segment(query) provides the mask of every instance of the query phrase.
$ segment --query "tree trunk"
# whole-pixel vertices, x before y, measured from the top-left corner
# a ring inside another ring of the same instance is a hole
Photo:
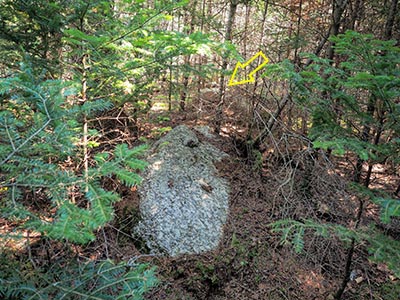
[[[350,24],[348,25],[348,29],[353,30],[355,30],[356,26],[356,22],[360,19],[361,11],[362,0],[355,0],[354,5],[349,5],[351,11],[350,14],[351,19],[350,20]]]
[[[245,23],[244,28],[243,47],[242,57],[247,57],[247,53],[248,49],[247,47],[248,39],[248,33],[247,35],[249,25],[251,9],[251,7],[248,2],[247,4],[246,2],[245,11]]]
[[[86,194],[88,192],[88,188],[89,174],[88,176],[89,169],[89,165],[88,136],[88,123],[86,113],[84,117],[83,128],[83,151],[84,161],[83,159],[84,167],[85,191]],[[86,102],[87,100],[87,75],[86,71],[87,67],[87,56],[85,53],[82,58],[82,66],[83,70],[82,77],[81,85],[82,83],[81,94],[81,98],[82,104]]]
[[[256,92],[258,84],[258,74],[257,72],[254,76],[255,80],[251,94],[251,107],[253,115],[252,118],[249,123],[247,133],[247,141],[251,141],[252,139],[253,128],[255,121],[255,112],[257,104],[259,101],[256,102],[257,96],[256,97]],[[262,20],[260,32],[259,45],[263,45],[264,32],[268,9],[269,4],[269,0],[265,0],[264,8]]]
[[[83,172],[85,183],[85,188],[84,190],[86,194],[89,190],[88,182],[89,180],[89,161],[88,138],[88,123],[86,114],[85,113],[83,124],[83,160],[84,168]],[[85,53],[86,49],[82,44],[81,48],[82,54],[81,62],[82,74],[81,85],[82,83],[81,94],[81,98],[82,106],[87,100],[87,70],[88,68],[87,63],[88,55]],[[82,32],[84,32],[85,17],[87,12],[89,8],[89,4],[87,4],[79,19],[80,23],[79,22],[79,27]]]
[[[350,247],[348,250],[344,275],[341,286],[335,295],[335,299],[340,300],[348,283],[350,279],[352,260],[354,252],[355,246],[355,238],[352,238]],[[353,180],[358,183],[361,183],[361,178],[362,168],[364,161],[360,158],[357,159],[356,169]],[[364,205],[364,201],[362,198],[358,198],[359,206],[355,222],[354,230],[358,228],[361,221]],[[373,117],[375,111],[376,105],[375,97],[371,96],[368,103],[367,110],[367,114]],[[365,124],[362,131],[361,140],[366,141],[370,140],[370,133],[371,129],[369,124]],[[372,170],[372,165],[369,166],[367,177],[364,182],[364,186],[368,187]],[[379,128],[374,142],[378,144],[382,132]],[[383,122],[383,116],[381,116],[381,122]]]
[[[395,192],[394,193],[395,196],[400,196],[400,182]]]
[[[197,3],[197,1],[193,1],[192,6],[188,8],[188,11],[183,12],[185,13],[184,24],[187,24],[189,21],[188,19],[190,18],[190,26],[186,31],[185,29],[185,33],[189,35],[189,34],[193,33],[194,29],[195,19],[195,15],[194,13],[196,9]],[[182,88],[180,94],[180,110],[183,111],[185,110],[186,102],[188,94],[189,84],[189,77],[188,72],[184,71]],[[190,55],[186,55],[184,61],[185,67],[190,65],[190,61],[191,57]]]
[[[296,35],[295,40],[296,38],[295,45],[294,60],[294,64],[297,65],[299,64],[298,54],[299,46],[300,34],[300,30],[302,18],[302,12],[303,4],[303,0],[300,0],[299,5],[299,9],[297,23],[297,28]]]
[[[355,172],[353,177],[353,181],[357,183],[361,183],[362,167],[364,163],[364,159],[358,158],[357,160]],[[361,140],[365,142],[369,140],[370,138],[370,126],[366,123],[363,128],[361,136]],[[373,116],[375,109],[375,101],[372,96],[371,96],[368,103],[367,110],[367,115]]]
[[[171,111],[172,109],[172,99],[173,87],[172,78],[173,80],[172,73],[172,66],[173,62],[171,57],[170,59],[169,66],[169,80],[168,97],[168,111]]]
[[[228,65],[228,61],[227,54],[224,54],[219,81],[219,101],[216,108],[215,122],[215,126],[214,130],[219,135],[221,127],[223,115],[223,109],[225,102],[225,73],[227,69]],[[238,0],[231,0],[229,7],[229,13],[226,28],[225,36],[224,41],[227,42],[232,42],[232,35],[234,20],[236,13],[238,4]]]
[[[197,97],[199,100],[201,102],[201,89],[204,88],[204,81],[202,76],[200,75],[201,71],[201,66],[206,64],[207,60],[202,57],[204,56],[200,55],[198,57],[198,70],[199,74],[197,77]],[[202,33],[206,33],[204,26],[206,14],[206,0],[203,0],[201,6],[201,13],[200,28],[200,32]],[[201,107],[201,103],[200,104]]]
[[[345,268],[345,274],[340,287],[337,292],[336,292],[334,297],[336,300],[340,300],[345,290],[350,279],[352,260],[354,252],[355,247],[355,243],[356,241],[354,237],[351,240],[351,244],[348,250]],[[355,223],[354,230],[358,229],[359,226],[361,221],[364,205],[364,200],[361,198],[359,198],[359,205],[355,221]]]
[[[388,14],[387,21],[385,27],[384,38],[388,40],[392,38],[392,32],[396,15],[397,15],[398,5],[398,0],[392,0],[390,4],[390,8]]]
[[[180,96],[180,104],[179,106],[181,111],[184,111],[185,109],[188,92],[189,80],[189,76],[188,74],[184,74],[183,77],[183,82],[181,91]],[[185,63],[188,64],[189,64],[190,59],[189,58],[185,58]]]
[[[347,5],[347,0],[333,0],[333,4],[332,24],[329,36],[336,36],[339,32],[340,27],[343,14]],[[333,59],[334,55],[334,43],[330,43],[327,54],[328,59]]]
[[[379,144],[383,131],[384,119],[384,113],[380,116],[379,117],[379,126],[376,131],[377,131],[375,135],[374,142],[373,144],[376,146]],[[370,163],[368,167],[368,169],[366,177],[364,184],[365,187],[368,188],[371,180],[372,170],[372,169],[374,165],[373,163]]]

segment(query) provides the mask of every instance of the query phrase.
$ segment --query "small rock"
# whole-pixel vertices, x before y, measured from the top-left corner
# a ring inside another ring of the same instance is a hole
[[[355,280],[356,283],[359,284],[364,281],[364,279],[361,275],[359,278],[358,276]]]

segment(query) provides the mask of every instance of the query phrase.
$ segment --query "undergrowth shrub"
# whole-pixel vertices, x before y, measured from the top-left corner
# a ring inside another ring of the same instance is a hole
[[[131,299],[138,300],[143,299],[143,294],[156,285],[157,281],[154,268],[150,268],[147,264],[142,264],[135,266],[130,266],[124,262],[117,264],[109,260],[104,261],[91,261],[83,263],[56,264],[46,271],[39,272],[27,266],[22,269],[15,269],[15,264],[11,266],[10,263],[3,261],[2,268],[0,268],[0,297],[7,299],[32,299],[36,300],[59,299],[111,299],[126,300]],[[14,267],[10,273],[5,271],[5,266]]]
[[[85,244],[94,240],[96,231],[112,219],[114,214],[113,204],[121,199],[116,192],[106,190],[102,185],[102,178],[112,178],[130,187],[140,183],[141,177],[135,172],[144,168],[147,164],[138,158],[146,149],[146,145],[130,149],[127,144],[119,144],[111,151],[98,151],[87,169],[81,166],[84,159],[84,150],[92,147],[89,138],[85,146],[83,137],[83,122],[89,117],[95,117],[97,112],[109,109],[112,105],[108,101],[102,100],[79,103],[74,84],[57,80],[48,80],[33,75],[32,69],[25,63],[19,72],[6,78],[0,79],[0,212],[3,220],[15,227],[16,238],[25,231],[40,233],[42,237],[72,243]],[[115,264],[110,261],[93,261],[71,264],[66,258],[63,263],[49,270],[44,270],[39,266],[31,265],[28,259],[17,262],[2,255],[2,261],[0,269],[0,298],[11,299],[142,299],[142,294],[157,283],[154,270],[145,265],[130,266],[126,263]]]
[[[371,187],[372,171],[375,164],[391,163],[398,166],[400,162],[400,141],[398,137],[400,132],[400,111],[399,107],[400,89],[399,69],[400,63],[400,50],[395,41],[384,41],[376,39],[371,35],[361,34],[350,31],[332,38],[338,58],[335,62],[312,55],[306,55],[313,62],[303,70],[298,72],[289,62],[271,67],[270,71],[279,71],[284,78],[290,78],[292,85],[292,92],[298,106],[307,110],[313,118],[309,136],[314,148],[327,151],[333,155],[355,157],[354,171],[351,186],[359,204],[358,210],[349,226],[328,223],[324,223],[320,220],[295,220],[285,219],[271,224],[273,231],[282,233],[282,243],[291,243],[297,252],[304,250],[304,237],[307,230],[313,231],[318,235],[329,238],[335,236],[345,242],[344,246],[349,245],[343,289],[336,295],[339,300],[349,277],[353,253],[356,243],[366,245],[372,261],[384,263],[400,278],[400,242],[371,222],[364,222],[364,217],[368,202],[378,205],[381,209],[380,225],[391,223],[400,217],[400,201],[393,192]]]
[[[137,157],[145,152],[146,146],[141,146],[131,149],[125,144],[117,145],[113,152],[102,152],[95,155],[93,165],[88,169],[86,177],[81,169],[68,167],[68,162],[77,163],[83,160],[81,136],[83,115],[93,116],[96,112],[110,108],[110,103],[103,100],[88,102],[80,105],[68,100],[68,96],[73,95],[74,87],[58,80],[38,80],[31,73],[29,68],[25,67],[20,73],[0,81],[1,104],[0,121],[0,152],[1,196],[0,211],[4,217],[20,224],[22,228],[38,231],[51,238],[79,243],[85,243],[94,239],[94,232],[113,218],[113,204],[121,199],[115,192],[105,190],[101,185],[101,178],[114,176],[127,186],[133,186],[140,183],[141,178],[134,172],[145,167],[146,163]],[[44,203],[47,209],[38,211],[34,204],[39,201]]]

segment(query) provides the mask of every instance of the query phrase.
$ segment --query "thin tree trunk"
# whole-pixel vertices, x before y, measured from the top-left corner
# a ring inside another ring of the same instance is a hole
[[[84,169],[85,189],[85,193],[89,192],[88,191],[89,171],[89,163],[88,142],[88,123],[86,113],[84,117],[83,130],[83,147],[84,165]],[[87,75],[86,71],[87,67],[87,56],[85,53],[82,58],[82,68],[83,66],[82,80],[81,85],[82,83],[81,95],[82,99],[81,100],[84,104],[87,100]]]
[[[201,75],[201,66],[206,64],[208,62],[202,57],[204,56],[200,55],[198,57],[198,70],[199,74],[197,77],[197,98],[201,101],[201,97],[200,92],[203,87],[204,89],[204,81]],[[201,12],[200,31],[201,33],[205,33],[204,26],[205,20],[206,14],[205,16],[206,10],[206,0],[203,0],[201,6]],[[200,104],[201,107],[201,102]]]
[[[188,74],[184,74],[183,76],[183,80],[182,89],[180,95],[180,104],[179,106],[181,111],[184,111],[185,109],[188,92],[189,80],[189,76]],[[188,58],[186,59],[185,60],[185,64],[189,64],[190,59]]]
[[[330,34],[332,26],[328,29],[328,30],[326,34],[323,37],[323,38],[318,45],[314,53],[317,56],[319,56],[324,47],[330,36]],[[308,59],[305,65],[306,67],[310,65],[313,61],[312,59]]]
[[[228,65],[228,59],[226,54],[224,54],[219,81],[219,101],[216,108],[215,122],[215,126],[214,130],[218,135],[220,132],[223,115],[223,109],[225,102],[225,73],[227,69]],[[234,20],[236,13],[238,4],[238,0],[231,0],[229,7],[229,13],[226,28],[225,37],[223,41],[228,42],[232,41],[232,35]]]
[[[299,5],[299,12],[297,22],[296,40],[295,45],[294,62],[296,64],[298,64],[298,58],[299,42],[300,30],[302,18],[302,12],[303,4],[303,0],[300,0]]]
[[[351,18],[349,28],[351,30],[355,30],[356,26],[356,22],[360,19],[360,15],[362,0],[355,0],[354,5],[350,5],[351,12],[350,13]]]
[[[306,110],[304,110],[303,112],[302,110],[301,119],[301,132],[303,135],[307,135],[308,133],[308,114]]]
[[[188,94],[189,84],[189,77],[188,72],[184,72],[183,76],[183,80],[182,89],[180,95],[180,110],[183,111],[185,110],[186,102]],[[190,18],[190,26],[187,31],[186,29],[186,34],[191,34],[194,30],[194,26],[195,18],[194,13],[196,9],[197,3],[197,1],[193,1],[192,6],[189,10],[184,12],[185,14],[184,23],[187,24],[189,20],[187,19]],[[185,67],[190,65],[190,55],[187,55],[184,60],[185,66]]]
[[[387,20],[385,27],[384,38],[388,40],[392,38],[392,32],[396,15],[397,14],[398,6],[398,0],[392,0],[391,2]]]
[[[360,158],[357,159],[356,167],[353,179],[353,181],[357,183],[361,183],[362,167],[364,163],[364,160]],[[370,126],[366,123],[363,128],[361,136],[361,140],[365,142],[369,140],[370,138]],[[367,110],[367,115],[373,116],[375,109],[375,101],[372,96],[371,96],[368,103]]]
[[[266,19],[268,11],[269,4],[269,0],[265,0],[263,15],[261,23],[260,36],[259,41],[259,45],[263,45],[264,32],[265,28]],[[256,73],[255,75],[254,73],[255,81],[253,86],[253,90],[252,95],[253,95],[252,99],[252,102],[254,102],[256,89],[257,89],[258,81],[257,82],[258,74],[260,73]],[[254,108],[254,105],[253,106]]]
[[[341,286],[335,295],[335,299],[340,300],[348,283],[350,279],[351,268],[352,262],[355,246],[355,238],[352,238],[350,247],[348,250],[344,275]],[[358,157],[357,161],[355,174],[353,180],[358,183],[361,183],[361,179],[362,167],[364,162],[365,161]],[[364,201],[362,198],[358,198],[359,206],[354,229],[358,228],[361,221],[364,205]],[[367,110],[367,115],[373,116],[375,111],[375,99],[371,96],[368,103]],[[362,131],[361,140],[364,141],[368,141],[370,138],[370,125],[365,124]],[[367,187],[369,186],[372,169],[372,165],[370,165],[367,176],[364,182],[364,186]],[[382,132],[380,128],[376,135],[374,143],[378,143]],[[381,118],[381,122],[383,122],[383,115]]]
[[[247,141],[248,141],[252,140],[252,136],[255,117],[256,101],[257,96],[256,95],[256,91],[258,86],[258,82],[257,78],[259,73],[255,73],[254,76],[255,80],[251,94],[251,107],[253,115],[251,120],[250,120],[247,132]],[[263,45],[264,32],[269,3],[269,0],[265,0],[264,7],[263,15],[262,19],[260,32],[259,45]]]
[[[347,5],[347,0],[333,0],[333,4],[332,24],[329,36],[334,36],[338,35],[341,23],[342,17],[343,14]],[[333,59],[334,55],[334,43],[330,43],[327,54],[328,59]]]
[[[245,22],[244,29],[243,46],[243,57],[247,57],[247,52],[248,50],[247,45],[248,39],[248,35],[247,35],[249,23],[250,17],[251,7],[248,2],[247,4],[246,2],[245,11]]]
[[[400,182],[394,194],[396,196],[400,196]]]
[[[173,90],[172,75],[172,62],[173,64],[172,58],[170,58],[169,69],[169,81],[168,98],[168,111],[171,111],[172,109],[172,94]]]
[[[384,119],[384,115],[381,115],[379,121],[379,126],[375,135],[374,142],[373,144],[376,146],[379,144],[383,131]],[[371,180],[372,171],[374,164],[372,163],[370,163],[368,167],[368,169],[365,181],[364,186],[368,188]]]
[[[89,161],[88,138],[88,123],[86,114],[85,113],[83,124],[83,160],[84,168],[83,172],[85,183],[85,194],[89,191],[88,181],[89,183]],[[81,59],[82,69],[82,78],[81,82],[82,86],[81,91],[81,101],[83,105],[87,100],[87,67],[88,69],[87,62],[88,57],[85,52],[85,48],[83,45],[81,48],[83,55]],[[80,17],[79,29],[84,33],[84,20],[90,4],[87,4],[84,11]]]
[[[351,244],[348,250],[346,261],[344,276],[340,287],[336,293],[334,297],[336,300],[340,300],[341,299],[344,292],[350,279],[351,270],[352,262],[355,246],[355,240],[354,236],[351,240]],[[355,225],[354,227],[355,231],[359,227],[361,220],[363,212],[364,205],[364,201],[361,197],[357,200],[359,201],[359,205],[356,218],[355,221]]]

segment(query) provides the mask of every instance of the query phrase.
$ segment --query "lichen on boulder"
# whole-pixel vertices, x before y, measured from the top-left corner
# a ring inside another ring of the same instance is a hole
[[[229,201],[229,188],[228,183],[225,179],[218,176],[214,163],[221,160],[228,155],[210,144],[199,140],[194,132],[184,125],[176,127],[165,136],[155,143],[147,160],[150,164],[142,175],[144,179],[139,188],[140,199],[140,210],[142,219],[135,230],[146,242],[153,253],[166,253],[172,256],[182,254],[199,253],[217,248],[227,216]]]

